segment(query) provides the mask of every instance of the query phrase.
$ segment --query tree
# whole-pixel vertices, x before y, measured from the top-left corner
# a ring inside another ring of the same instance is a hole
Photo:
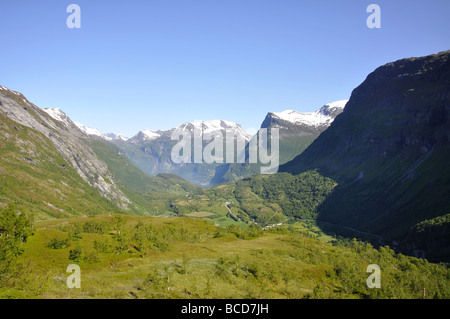
[[[26,241],[28,237],[32,234],[33,226],[33,218],[28,215],[17,210],[16,206],[13,205],[6,208],[0,209],[0,261],[19,255],[22,251],[22,246]]]
[[[10,205],[9,207],[0,207],[0,282],[2,281],[2,277],[6,275],[9,269],[11,262],[19,255],[23,252],[23,245],[26,241],[28,237],[32,235],[33,229],[33,215],[19,211],[15,205]]]

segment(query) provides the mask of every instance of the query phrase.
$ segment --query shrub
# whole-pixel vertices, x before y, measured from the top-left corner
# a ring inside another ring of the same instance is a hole
[[[99,239],[101,240],[95,240],[93,244],[96,251],[102,253],[110,253],[112,250],[112,245],[109,240],[103,239]]]
[[[69,246],[69,239],[61,239],[53,238],[46,246],[47,248],[54,249],[63,249]]]
[[[81,246],[77,245],[79,246],[75,246],[77,247],[69,251],[69,260],[74,261],[80,261],[82,256],[82,251]]]

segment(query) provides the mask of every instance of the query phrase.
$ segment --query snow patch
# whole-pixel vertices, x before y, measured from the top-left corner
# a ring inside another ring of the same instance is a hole
[[[71,125],[70,124],[68,116],[60,109],[58,108],[45,108],[44,111],[54,119],[61,122],[67,126]]]
[[[141,131],[144,136],[144,139],[147,140],[154,140],[161,136],[160,134],[155,131],[151,130],[143,130]]]
[[[340,101],[331,102],[324,105],[321,109],[314,112],[303,113],[293,110],[287,110],[280,112],[272,112],[273,115],[281,120],[298,125],[302,124],[315,127],[326,125],[330,125],[334,118],[324,112],[325,110],[338,109],[343,109],[349,100],[338,100]]]
[[[310,126],[320,126],[326,124],[331,123],[332,119],[330,116],[327,116],[317,112],[306,113],[302,113],[297,111],[291,110],[286,110],[281,112],[273,112],[272,114],[279,119],[290,123],[297,124],[304,124]]]
[[[236,136],[240,137],[248,141],[251,139],[252,135],[248,133],[237,123],[225,120],[210,120],[206,121],[197,121],[184,123],[176,128],[175,130],[180,130],[185,129],[191,124],[195,128],[202,131],[202,134],[210,134],[212,135],[221,133],[225,139],[226,133],[225,135],[226,130],[230,130],[235,132]]]
[[[110,133],[103,134],[97,129],[88,127],[78,122],[74,122],[75,125],[83,132],[88,135],[95,136],[102,138],[108,141],[119,140],[126,141],[129,139],[128,138],[120,134]]]
[[[336,101],[329,103],[328,103],[324,105],[330,108],[343,108],[341,109],[345,108],[346,104],[347,104],[348,100],[338,100],[340,101]]]
[[[74,122],[75,125],[82,131],[86,134],[88,135],[92,135],[101,137],[103,136],[99,130],[95,128],[91,128],[84,125],[78,122]]]
[[[102,135],[103,138],[109,140],[116,140],[127,141],[129,138],[121,134],[109,133],[107,133]]]

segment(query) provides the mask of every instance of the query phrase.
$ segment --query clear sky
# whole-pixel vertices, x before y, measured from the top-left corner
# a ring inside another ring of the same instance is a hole
[[[169,129],[187,121],[221,119],[238,122],[246,129],[259,127],[267,113],[291,109],[306,112],[314,111],[327,102],[349,98],[352,91],[378,66],[401,58],[426,55],[450,49],[450,0],[444,0],[341,0],[141,0],[13,0],[0,0],[0,85],[22,92],[32,102],[41,107],[59,107],[74,120],[99,129],[102,133],[113,132],[131,136],[144,129]],[[68,29],[66,7],[73,2],[81,7],[81,29]],[[381,7],[381,29],[368,29],[366,7],[373,2]]]

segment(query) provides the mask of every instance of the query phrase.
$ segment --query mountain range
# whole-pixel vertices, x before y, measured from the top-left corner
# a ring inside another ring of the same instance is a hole
[[[256,172],[260,165],[252,164],[241,165],[232,163],[218,164],[195,163],[179,164],[173,162],[170,155],[175,142],[171,138],[173,133],[182,130],[193,132],[194,128],[206,134],[226,136],[226,130],[234,131],[237,139],[242,139],[247,145],[253,136],[248,133],[237,123],[224,120],[210,120],[208,121],[186,122],[170,130],[154,130],[146,129],[129,138],[113,133],[101,134],[98,129],[87,127],[79,123],[74,123],[87,135],[94,138],[101,138],[111,142],[120,148],[130,161],[148,175],[154,176],[160,173],[173,173],[193,183],[203,186],[212,186],[217,184],[242,178]],[[280,162],[285,163],[301,153],[313,140],[331,124],[335,117],[343,111],[347,100],[343,100],[326,104],[315,112],[305,113],[291,110],[268,113],[261,125],[262,129],[275,127],[280,129]],[[64,118],[62,110],[44,109],[56,119]]]

